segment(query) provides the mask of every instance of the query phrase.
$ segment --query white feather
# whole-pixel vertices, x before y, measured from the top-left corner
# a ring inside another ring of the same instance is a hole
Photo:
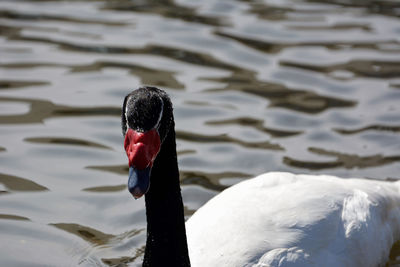
[[[129,128],[128,121],[128,116],[127,116],[129,105],[128,105],[130,98],[130,96],[129,95],[127,101],[126,99],[125,113],[124,111],[126,123],[126,132],[127,132]]]
[[[190,258],[193,267],[210,266],[323,266],[327,267],[348,266],[378,266],[385,263],[394,242],[400,239],[400,182],[393,183],[358,179],[343,179],[331,176],[296,175],[288,173],[276,173],[267,173],[240,183],[227,189],[212,199],[197,211],[186,223]]]

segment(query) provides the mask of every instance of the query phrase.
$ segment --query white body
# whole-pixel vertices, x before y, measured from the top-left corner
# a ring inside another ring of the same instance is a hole
[[[282,266],[323,266],[327,267],[380,266],[387,261],[391,247],[395,241],[400,240],[400,182],[383,182],[358,179],[343,179],[331,176],[296,175],[288,173],[267,173],[240,183],[227,189],[212,199],[197,211],[188,221],[186,225],[190,258],[193,267],[205,267]]]

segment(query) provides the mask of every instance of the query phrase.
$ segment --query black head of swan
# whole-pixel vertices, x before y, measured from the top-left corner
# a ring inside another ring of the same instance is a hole
[[[229,267],[256,266],[369,266],[373,267],[384,265],[388,258],[391,246],[400,239],[400,182],[369,181],[365,179],[345,179],[324,175],[296,175],[289,173],[270,172],[237,184],[223,191],[199,209],[188,221],[185,230],[184,212],[179,180],[172,101],[163,90],[153,87],[144,87],[133,91],[124,98],[122,113],[122,131],[125,138],[124,145],[129,161],[129,172],[128,189],[135,198],[145,195],[147,226],[147,238],[143,266],[197,266],[202,267],[225,266]]]

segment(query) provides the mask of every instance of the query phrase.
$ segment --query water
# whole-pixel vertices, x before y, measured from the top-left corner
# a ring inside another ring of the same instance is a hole
[[[131,90],[144,84],[157,86],[166,90],[174,101],[179,162],[185,207],[187,217],[210,198],[228,186],[266,171],[288,171],[296,173],[324,173],[347,177],[361,177],[375,179],[400,179],[400,3],[396,1],[319,0],[251,1],[155,1],[12,1],[0,1],[0,266],[111,266],[140,265],[145,241],[145,213],[143,199],[135,201],[126,189],[128,171],[120,125],[120,109],[124,96]]]

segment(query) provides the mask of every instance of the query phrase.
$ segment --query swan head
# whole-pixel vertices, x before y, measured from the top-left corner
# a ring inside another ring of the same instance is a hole
[[[164,91],[154,87],[143,87],[133,91],[125,97],[123,105],[121,120],[122,124],[122,131],[125,138],[124,143],[124,147],[128,158],[129,170],[128,188],[131,194],[137,199],[144,195],[150,189],[150,176],[153,165],[160,151],[163,141],[167,135],[171,123],[172,113],[172,105],[168,97]]]

